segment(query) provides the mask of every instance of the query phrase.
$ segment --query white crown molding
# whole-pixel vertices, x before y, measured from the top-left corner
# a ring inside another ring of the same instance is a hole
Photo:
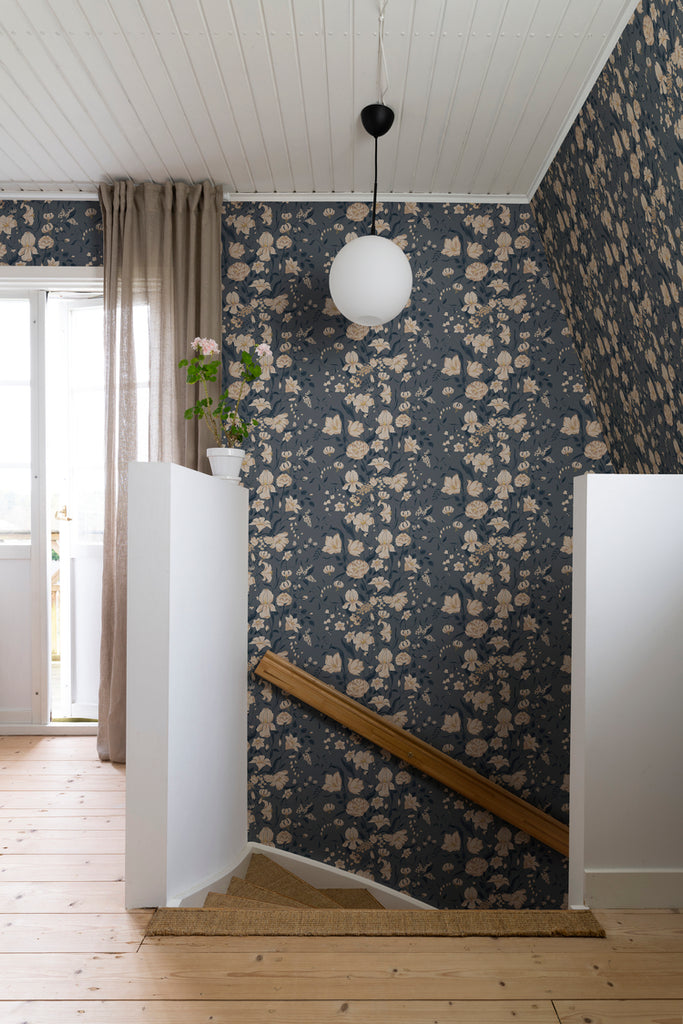
[[[623,8],[611,36],[607,38],[604,48],[593,63],[579,91],[575,102],[566,117],[547,153],[540,170],[533,181],[527,201],[530,202],[541,183],[573,124],[579,114],[634,12],[639,0],[624,0]]]
[[[377,200],[383,204],[402,203],[433,204],[480,204],[497,205],[528,204],[529,200],[527,194],[497,195],[430,193],[423,194],[413,193],[386,193],[377,195]],[[372,203],[372,193],[350,192],[322,193],[226,193],[223,198],[227,202],[269,203],[282,202],[318,203],[348,203],[359,202]]]
[[[101,289],[104,275],[101,267],[11,265],[13,266],[0,266],[0,290],[4,291],[36,288]]]
[[[77,182],[60,183],[56,182],[8,182],[0,184],[0,199],[19,201],[53,200],[76,201],[98,200],[97,184],[90,182],[83,183]]]
[[[16,201],[98,201],[97,186],[91,183],[0,183],[0,200],[4,199]],[[267,203],[333,203],[372,202],[372,193],[360,192],[349,192],[239,193],[224,191],[224,202]],[[486,195],[478,194],[419,193],[378,193],[378,201],[385,204],[414,202],[420,204],[506,204],[527,204],[530,198],[525,194]]]

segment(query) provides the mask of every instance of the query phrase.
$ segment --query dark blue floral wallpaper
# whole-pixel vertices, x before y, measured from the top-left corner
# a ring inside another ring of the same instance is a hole
[[[0,200],[0,265],[67,266],[101,266],[103,253],[101,212],[98,202],[32,201]]]
[[[341,204],[227,204],[224,221],[224,366],[228,376],[238,374],[238,351],[264,340],[272,345],[274,361],[246,398],[261,425],[249,454],[245,483],[251,490],[251,664],[269,647],[536,805],[566,821],[569,717],[572,478],[611,467],[529,207],[395,204],[381,209],[377,228],[406,249],[415,279],[410,306],[394,322],[376,330],[351,325],[334,310],[326,281],[331,259],[347,240],[370,229],[366,203]],[[250,687],[251,837],[363,873],[441,906],[558,907],[566,897],[565,859],[255,678]]]
[[[358,328],[339,317],[328,295],[327,276],[332,258],[347,239],[369,230],[369,207],[356,204],[227,204],[224,216],[224,354],[226,375],[237,381],[239,350],[266,339],[273,347],[273,362],[245,399],[261,424],[248,456],[246,482],[251,490],[251,664],[269,647],[540,807],[566,821],[569,723],[572,480],[579,473],[610,470],[606,450],[529,207],[395,204],[381,209],[377,228],[406,248],[415,280],[410,306],[394,322],[379,329]],[[440,906],[553,907],[566,900],[566,862],[561,856],[254,678],[250,684],[250,837],[352,869]],[[94,264],[102,262],[98,205],[2,202],[0,208],[1,262]]]
[[[629,472],[681,472],[683,465],[683,238],[681,232],[683,202],[683,0],[656,0],[640,4],[534,197],[532,207],[570,321],[584,369],[616,468]]]

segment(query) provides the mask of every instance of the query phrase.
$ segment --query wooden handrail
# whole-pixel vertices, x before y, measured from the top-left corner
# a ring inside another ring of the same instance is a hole
[[[254,669],[257,675],[328,716],[472,801],[567,857],[569,832],[567,826],[420,739],[290,663],[282,657],[268,650]]]

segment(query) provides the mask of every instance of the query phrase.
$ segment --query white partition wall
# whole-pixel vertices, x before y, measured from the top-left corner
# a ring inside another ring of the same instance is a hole
[[[133,463],[129,472],[128,636],[126,874],[126,907],[175,905],[186,895],[219,878],[241,855],[247,839],[246,711],[248,492],[242,487],[171,464]]]
[[[662,907],[683,905],[683,475],[588,475],[574,481],[574,563],[570,812],[570,904],[597,907]]]

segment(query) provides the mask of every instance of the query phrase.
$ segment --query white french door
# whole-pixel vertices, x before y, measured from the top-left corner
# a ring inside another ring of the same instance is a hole
[[[101,524],[95,508],[101,502],[104,458],[103,417],[102,301],[85,294],[69,298],[56,291],[101,290],[101,271],[95,269],[0,267],[0,731],[49,728],[52,719],[95,718],[99,672],[99,597],[101,574]],[[67,659],[57,675],[52,671],[63,649]]]
[[[0,295],[0,704],[0,725],[39,721],[48,711],[41,670],[46,658],[44,640],[47,622],[47,598],[41,585],[41,568],[45,558],[43,483],[44,448],[37,416],[44,385],[39,356],[39,339],[44,326],[44,296],[36,291],[16,291]]]

